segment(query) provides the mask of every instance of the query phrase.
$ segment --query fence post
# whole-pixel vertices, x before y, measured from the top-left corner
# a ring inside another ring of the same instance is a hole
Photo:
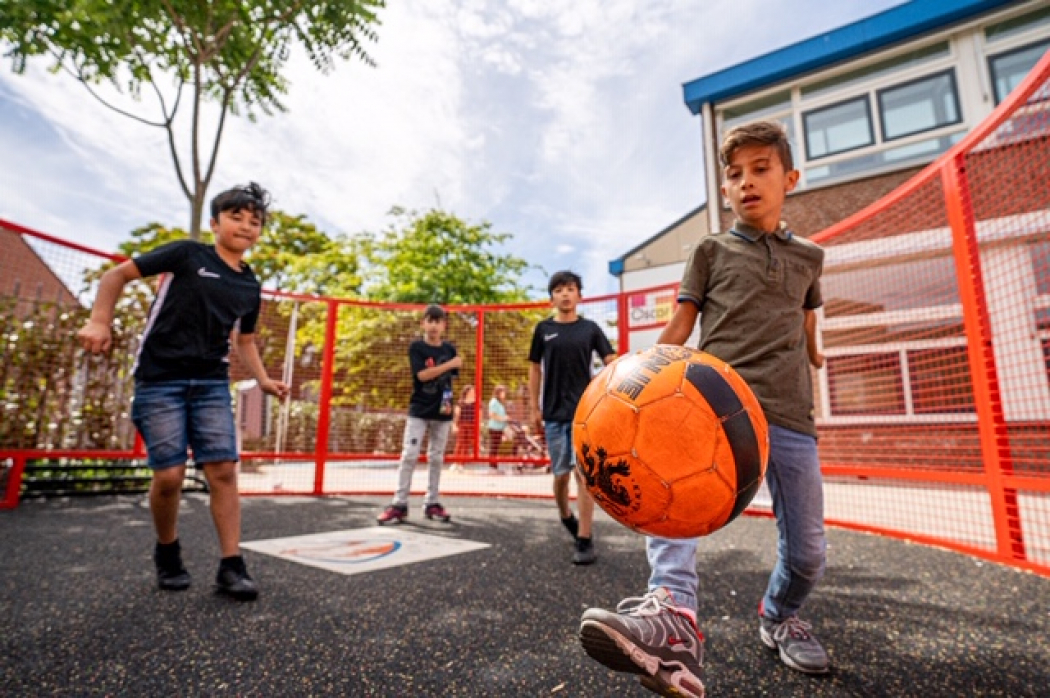
[[[26,462],[26,457],[23,455],[12,454],[10,458],[12,462],[7,474],[7,481],[3,499],[0,499],[0,509],[12,509],[18,506],[22,476]]]
[[[1012,458],[997,374],[990,321],[984,289],[977,237],[964,153],[945,162],[941,169],[946,209],[951,230],[954,258],[968,344],[968,354],[983,462],[990,497],[999,555],[1006,560],[1026,560],[1026,554],[1016,491],[1005,486],[1004,477],[1013,473]]]
[[[475,361],[475,423],[472,448],[474,459],[481,459],[481,453],[482,415],[484,410],[483,384],[485,328],[486,311],[480,308],[477,312],[478,324],[476,334]]]
[[[630,339],[629,316],[627,308],[628,304],[628,294],[622,290],[616,295],[617,303],[618,344],[617,349],[620,356],[627,354],[630,350]]]
[[[327,309],[325,337],[322,359],[321,384],[315,453],[315,471],[313,495],[321,495],[324,491],[324,476],[328,450],[330,426],[330,408],[334,370],[334,355],[339,305],[334,299],[326,301]]]

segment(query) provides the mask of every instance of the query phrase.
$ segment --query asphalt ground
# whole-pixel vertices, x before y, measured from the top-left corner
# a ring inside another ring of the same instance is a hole
[[[589,568],[571,565],[572,546],[549,500],[458,498],[444,501],[454,517],[451,525],[422,520],[419,497],[413,498],[409,530],[488,543],[489,548],[397,568],[347,576],[249,551],[244,556],[262,591],[257,602],[240,603],[215,594],[211,585],[217,564],[217,547],[204,494],[185,496],[180,523],[184,557],[195,583],[187,592],[158,592],[151,561],[153,535],[145,499],[141,496],[26,501],[0,518],[0,696],[649,696],[633,676],[611,672],[587,657],[576,639],[580,613],[590,605],[613,606],[623,597],[643,593],[648,572],[642,539],[600,513],[596,526],[599,561]],[[701,542],[700,622],[706,636],[705,683],[710,696],[1050,696],[1050,579],[934,548],[843,530],[830,529],[828,573],[804,612],[833,658],[832,674],[811,678],[786,668],[758,640],[756,609],[774,559],[774,524],[769,518],[743,518]],[[386,497],[244,499],[244,541],[371,527]]]

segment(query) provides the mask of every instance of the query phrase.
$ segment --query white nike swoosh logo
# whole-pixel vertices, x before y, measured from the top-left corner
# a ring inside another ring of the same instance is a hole
[[[544,336],[544,341],[549,341],[557,337],[559,333],[555,333],[553,334],[549,334]]]
[[[220,274],[209,271],[204,267],[200,267],[197,272],[199,276],[209,278],[221,278]]]

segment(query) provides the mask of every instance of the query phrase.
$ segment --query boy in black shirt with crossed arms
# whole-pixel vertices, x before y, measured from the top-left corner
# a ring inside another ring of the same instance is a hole
[[[424,310],[421,326],[423,337],[410,343],[408,354],[413,383],[398,472],[398,486],[391,504],[376,517],[379,524],[402,523],[408,516],[408,504],[413,473],[419,458],[424,438],[428,438],[428,460],[429,478],[423,511],[425,518],[447,522],[451,521],[451,516],[439,501],[439,486],[445,451],[453,420],[454,400],[452,382],[464,364],[453,343],[443,340],[447,326],[447,314],[441,306],[432,303]]]
[[[196,463],[202,466],[210,489],[210,507],[222,554],[216,582],[219,591],[240,600],[254,600],[259,592],[239,552],[241,515],[237,477],[237,449],[228,372],[230,333],[237,329],[235,342],[240,357],[264,392],[283,398],[289,393],[286,384],[269,379],[253,339],[261,303],[260,284],[243,257],[258,240],[266,219],[269,194],[255,183],[221,192],[211,203],[211,227],[215,237],[214,246],[187,239],[167,244],[108,270],[102,277],[89,322],[77,333],[82,346],[94,354],[111,349],[111,325],[115,304],[127,282],[163,273],[141,342],[134,369],[135,385],[132,418],[145,443],[153,476],[148,498],[157,536],[154,557],[160,590],[187,590],[191,578],[182,562],[176,523],[189,447]]]

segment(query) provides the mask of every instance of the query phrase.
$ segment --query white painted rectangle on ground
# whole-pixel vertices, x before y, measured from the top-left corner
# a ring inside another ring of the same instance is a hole
[[[241,543],[242,548],[346,575],[359,574],[487,548],[489,544],[421,533],[403,528],[371,527]]]

